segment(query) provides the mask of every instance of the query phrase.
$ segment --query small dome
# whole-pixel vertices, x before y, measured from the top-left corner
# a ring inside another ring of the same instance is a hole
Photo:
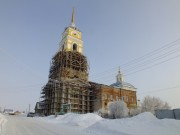
[[[137,89],[131,84],[124,81],[124,78],[120,70],[119,68],[118,75],[116,76],[117,82],[110,85],[111,86],[118,88],[126,88],[135,89],[133,90]]]

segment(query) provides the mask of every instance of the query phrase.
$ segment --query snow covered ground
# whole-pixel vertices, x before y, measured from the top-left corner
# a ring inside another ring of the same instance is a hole
[[[180,133],[180,120],[165,119],[161,120],[158,119],[150,113],[143,113],[134,117],[130,118],[118,119],[104,119],[99,116],[98,115],[89,113],[90,114],[79,114],[67,113],[69,114],[62,115],[55,118],[54,116],[50,116],[41,118],[39,117],[31,118],[16,116],[6,116],[0,115],[0,119],[7,119],[7,122],[5,124],[6,129],[7,129],[3,135],[16,135],[13,133],[18,133],[18,135],[38,135],[42,134],[51,135],[87,135],[179,135]]]
[[[158,119],[150,113],[144,113],[137,116],[130,118],[119,119],[113,120],[109,120],[105,119],[100,121],[89,127],[88,128],[89,130],[93,130],[95,133],[100,134],[106,135],[110,134],[117,135],[179,135],[180,133],[180,121],[167,119],[161,120]]]
[[[4,131],[3,129],[5,129],[5,125],[7,121],[5,117],[3,117],[5,116],[0,113],[0,135],[2,135]]]
[[[153,114],[146,112],[131,118],[117,119],[104,119],[99,116],[95,114],[73,114],[71,113],[56,117],[55,119],[54,116],[50,116],[42,119],[44,119],[48,122],[52,122],[58,124],[65,124],[68,126],[77,126],[82,128],[82,131],[87,133],[99,135],[127,135],[142,135],[140,134],[147,135],[179,135],[180,133],[180,121],[178,120],[166,119],[160,120],[156,118]]]

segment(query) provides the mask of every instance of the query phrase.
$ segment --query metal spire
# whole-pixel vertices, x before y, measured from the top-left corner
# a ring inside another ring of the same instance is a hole
[[[73,8],[72,17],[71,22],[71,26],[74,27],[75,27],[75,15],[74,6]]]
[[[118,72],[120,74],[121,74],[120,67],[119,65],[118,69],[119,67]]]
[[[124,81],[124,78],[121,72],[121,71],[119,66],[118,75],[115,77],[117,78],[117,82],[123,83],[122,82]]]

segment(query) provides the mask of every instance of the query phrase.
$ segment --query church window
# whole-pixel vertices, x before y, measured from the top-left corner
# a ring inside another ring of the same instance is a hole
[[[111,94],[110,99],[113,100],[113,96]]]
[[[73,45],[73,51],[77,51],[77,44],[75,42]]]
[[[116,96],[116,100],[118,101],[118,96]]]
[[[105,94],[105,99],[107,99],[107,94]]]

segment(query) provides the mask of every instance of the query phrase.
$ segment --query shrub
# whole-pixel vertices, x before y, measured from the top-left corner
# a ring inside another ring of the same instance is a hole
[[[116,101],[114,102],[110,102],[108,105],[109,114],[109,118],[117,119],[118,118],[123,118],[128,116],[128,113],[129,111],[125,102],[123,101]]]

